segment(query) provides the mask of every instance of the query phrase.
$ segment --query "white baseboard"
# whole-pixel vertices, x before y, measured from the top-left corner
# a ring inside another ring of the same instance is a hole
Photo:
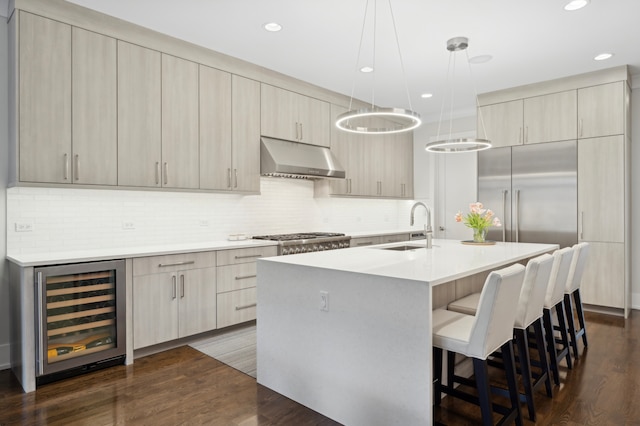
[[[7,343],[5,344],[1,344],[0,347],[0,370],[9,369],[10,367],[10,345],[11,344]]]

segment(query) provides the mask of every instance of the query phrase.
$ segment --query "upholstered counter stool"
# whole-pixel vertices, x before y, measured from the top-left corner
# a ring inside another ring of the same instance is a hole
[[[480,296],[476,316],[462,314],[442,309],[433,310],[433,341],[434,385],[435,405],[441,404],[441,392],[480,405],[483,425],[493,425],[493,410],[503,415],[501,423],[507,423],[515,420],[516,424],[522,425],[522,420],[517,386],[513,348],[513,326],[516,312],[513,308],[513,301],[518,299],[523,283],[525,266],[518,264],[489,273]],[[488,376],[487,357],[498,349],[502,351],[511,404],[511,408],[491,403],[491,389]],[[442,378],[443,350],[452,355],[456,353],[472,358],[475,380],[472,384],[477,388],[478,396],[466,393],[454,387],[454,382],[469,384],[469,380],[454,375],[454,365],[449,366],[450,375],[447,385],[443,385]]]
[[[559,363],[565,357],[568,369],[572,368],[571,356],[569,350],[569,346],[564,304],[564,293],[574,252],[570,246],[553,252],[554,260],[546,295],[543,312],[543,320],[551,370],[553,374],[555,384],[560,385],[559,368]],[[557,317],[557,330],[559,330],[560,336],[557,340],[554,332],[553,315],[554,309]]]
[[[542,320],[544,301],[553,263],[553,256],[544,254],[528,261],[525,271],[524,281],[517,304],[515,320],[513,327],[514,338],[517,348],[524,393],[520,395],[522,400],[527,403],[530,421],[536,421],[533,392],[544,383],[548,397],[552,397],[552,389],[544,337]],[[476,314],[480,293],[474,293],[448,304],[448,310],[472,315]],[[532,364],[529,350],[528,331],[532,327],[539,358],[540,373],[534,376],[532,372]]]
[[[583,242],[573,246],[574,253],[568,276],[564,297],[565,308],[570,344],[573,350],[574,359],[578,359],[578,340],[581,336],[585,348],[588,347],[583,308],[581,299],[580,288],[582,277],[590,248],[588,243]],[[575,308],[575,314],[578,320],[579,328],[576,330],[574,318],[574,306]]]

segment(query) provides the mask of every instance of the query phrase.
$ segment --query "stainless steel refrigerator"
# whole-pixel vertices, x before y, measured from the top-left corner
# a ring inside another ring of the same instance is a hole
[[[577,244],[577,141],[572,141],[557,142],[488,149],[478,153],[478,199],[485,207],[493,210],[502,222],[503,226],[490,228],[487,239],[498,241],[545,243],[558,243],[561,248]]]

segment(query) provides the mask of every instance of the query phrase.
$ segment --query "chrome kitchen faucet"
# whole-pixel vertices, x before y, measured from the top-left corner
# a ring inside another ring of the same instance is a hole
[[[425,204],[421,202],[416,202],[412,207],[410,217],[410,225],[413,226],[414,224],[414,217],[415,211],[418,206],[424,206],[426,215],[425,227],[426,247],[427,249],[431,249],[432,247],[433,232],[431,224],[431,211],[429,207]]]

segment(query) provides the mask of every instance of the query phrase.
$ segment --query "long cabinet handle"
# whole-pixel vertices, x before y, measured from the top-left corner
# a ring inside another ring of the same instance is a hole
[[[177,280],[176,275],[172,275],[172,299],[176,299],[177,297]]]
[[[76,182],[77,181],[79,180],[79,169],[80,165],[79,156],[77,153],[75,156],[74,173]]]
[[[164,162],[164,185],[167,185],[168,183],[168,163],[166,162]]]
[[[584,238],[583,234],[584,228],[584,211],[581,211],[580,214],[580,230],[579,234],[580,236],[580,240],[583,240]]]
[[[37,272],[37,307],[36,312],[38,336],[37,349],[37,355],[38,357],[37,362],[38,372],[41,376],[44,372],[44,345],[45,343],[43,339],[44,330],[43,315],[44,304],[43,295],[43,285],[42,272]]]
[[[580,118],[579,123],[579,137],[582,137],[583,135],[583,120],[584,119]]]
[[[257,303],[251,303],[246,305],[236,306],[235,309],[237,311],[250,308],[257,306]]]
[[[300,140],[302,141],[304,137],[303,134],[303,123],[299,123],[300,129]]]
[[[516,236],[515,241],[517,244],[519,241],[519,214],[520,194],[520,190],[516,190],[515,217],[516,221],[515,232]]]
[[[244,276],[237,276],[236,275],[235,280],[241,280],[255,278],[258,276],[256,275],[248,275]]]
[[[262,254],[255,254],[253,255],[247,255],[239,256],[235,256],[235,259],[240,259],[255,258],[262,257]]]
[[[228,168],[227,171],[227,187],[230,188],[231,188],[231,168]]]
[[[524,142],[525,144],[529,142],[528,137],[528,126],[525,126],[525,133]]]
[[[180,276],[181,294],[181,298],[184,298],[185,294],[185,278],[184,274],[181,274]]]
[[[158,185],[159,185],[160,181],[159,182],[160,176],[160,164],[161,163],[157,162],[155,164],[155,184]]]
[[[237,188],[238,186],[238,176],[237,169],[234,169],[234,188]]]
[[[66,152],[64,155],[64,167],[63,176],[64,180],[68,180],[69,170],[69,164],[68,155]]]
[[[523,144],[523,140],[524,128],[521,126],[519,129],[518,140],[518,144]]]
[[[193,260],[189,261],[184,261],[172,263],[168,263],[164,264],[162,263],[158,264],[158,267],[164,267],[175,266],[188,265],[195,264],[195,261]]]

